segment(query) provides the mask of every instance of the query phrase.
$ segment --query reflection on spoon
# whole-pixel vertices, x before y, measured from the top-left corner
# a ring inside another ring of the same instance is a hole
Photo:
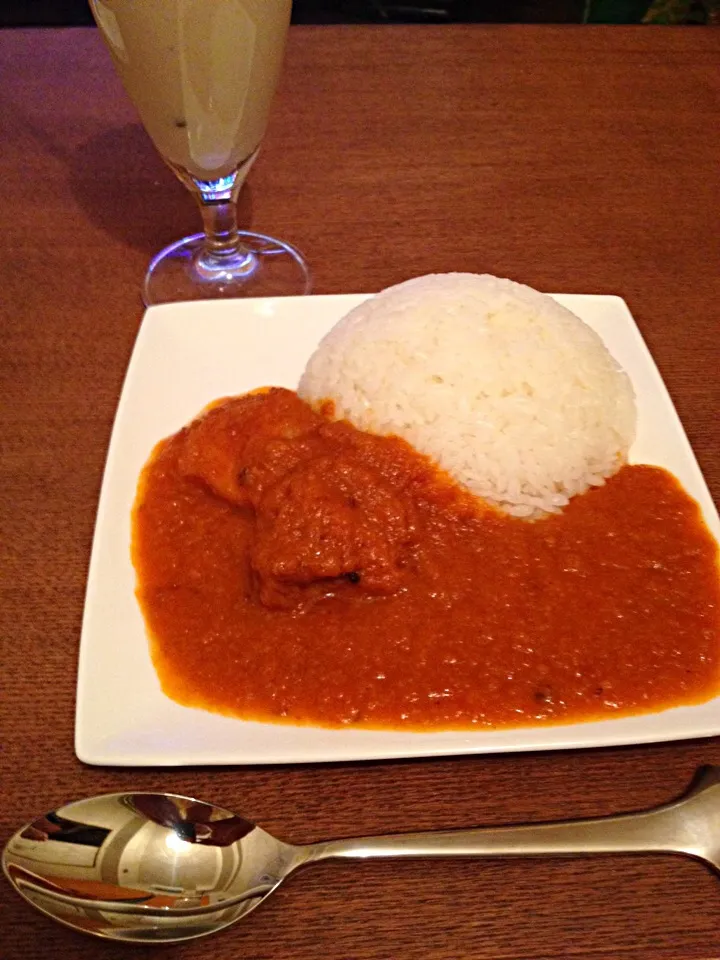
[[[333,858],[553,856],[631,853],[675,853],[696,857],[720,872],[720,767],[702,768],[685,797],[650,811],[596,819],[348,839],[296,846],[279,840],[230,811],[197,800],[171,794],[117,793],[70,803],[34,821],[13,836],[3,852],[3,868],[12,885],[31,905],[67,926],[105,938],[137,942],[178,942],[218,931],[249,913],[299,866]]]

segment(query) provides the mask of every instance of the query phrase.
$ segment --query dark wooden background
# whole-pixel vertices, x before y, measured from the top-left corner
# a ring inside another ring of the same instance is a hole
[[[720,495],[718,210],[720,206],[720,35],[717,31],[570,27],[294,27],[266,145],[241,200],[242,222],[297,243],[312,264],[316,293],[372,291],[416,274],[448,270],[492,271],[550,291],[613,293],[626,297],[666,379],[716,500]],[[148,258],[164,244],[198,228],[193,202],[156,157],[93,30],[11,31],[0,33],[0,383],[0,560],[0,747],[0,843],[27,819],[74,797],[134,787],[194,794],[238,810],[280,836],[299,842],[335,836],[601,814],[654,805],[682,791],[698,763],[720,762],[718,740],[562,753],[322,766],[157,770],[86,768],[72,754],[77,642],[97,498],[117,398],[142,312],[139,291]],[[9,960],[124,958],[356,960],[555,960],[687,960],[720,956],[720,886],[699,864],[668,857],[622,860],[328,864],[299,875],[245,922],[215,938],[161,951],[96,942],[60,928],[26,908],[5,882],[0,882],[0,959]]]

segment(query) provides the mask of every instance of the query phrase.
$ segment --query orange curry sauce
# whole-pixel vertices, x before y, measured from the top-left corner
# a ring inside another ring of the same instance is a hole
[[[399,439],[376,437],[319,416],[290,391],[275,389],[222,402],[181,432],[159,444],[141,478],[134,515],[133,555],[138,577],[138,597],[149,628],[154,662],[165,693],[179,703],[249,719],[307,724],[419,729],[511,726],[596,719],[698,702],[717,694],[720,683],[720,588],[717,548],[695,504],[668,472],[648,466],[627,466],[602,487],[574,499],[564,513],[531,523],[502,515],[457,488],[448,477]]]

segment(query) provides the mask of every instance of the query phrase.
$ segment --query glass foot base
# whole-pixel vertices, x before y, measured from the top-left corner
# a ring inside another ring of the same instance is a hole
[[[150,263],[143,287],[143,301],[147,305],[190,300],[242,297],[265,297],[303,295],[310,292],[310,274],[304,259],[291,245],[264,235],[241,231],[238,236],[244,249],[242,253],[220,256],[208,256],[203,233],[184,238],[161,251]]]

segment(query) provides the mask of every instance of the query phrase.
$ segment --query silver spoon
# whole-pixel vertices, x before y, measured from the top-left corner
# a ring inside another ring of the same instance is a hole
[[[11,837],[3,853],[3,868],[12,885],[32,906],[66,926],[109,939],[138,942],[178,942],[216,932],[248,914],[298,867],[332,858],[554,856],[631,853],[674,853],[695,857],[720,872],[720,767],[701,768],[687,793],[678,800],[649,811],[594,819],[338,840],[298,846],[285,843],[228,810],[173,794],[116,793],[70,803],[28,825]]]

